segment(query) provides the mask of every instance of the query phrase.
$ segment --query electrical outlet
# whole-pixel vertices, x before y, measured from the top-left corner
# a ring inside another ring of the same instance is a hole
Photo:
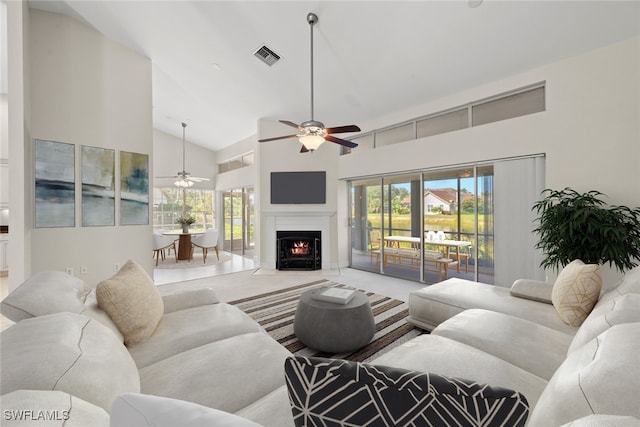
[[[71,267],[69,267],[65,269],[66,273],[72,276],[74,275],[74,269]]]
[[[81,266],[80,269],[80,273],[82,274],[86,274],[88,273],[88,269],[87,266]]]
[[[120,270],[120,265],[119,263],[115,263],[113,267],[114,271],[116,271],[116,272]]]

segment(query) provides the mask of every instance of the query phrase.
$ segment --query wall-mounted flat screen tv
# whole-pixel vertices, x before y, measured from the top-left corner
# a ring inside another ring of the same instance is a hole
[[[271,204],[326,204],[326,171],[304,171],[302,172],[271,172]]]

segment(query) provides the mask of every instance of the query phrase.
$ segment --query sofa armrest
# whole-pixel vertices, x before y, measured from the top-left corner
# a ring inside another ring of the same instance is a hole
[[[208,287],[203,289],[180,292],[181,293],[170,294],[162,296],[164,307],[164,314],[195,307],[219,303],[219,301],[214,291]]]
[[[222,427],[260,427],[260,425],[236,415],[190,402],[166,397],[133,393],[127,393],[116,398],[113,403],[110,415],[110,427],[120,427],[141,426],[172,427],[176,426],[187,427],[211,426]]]
[[[525,397],[518,392],[499,387],[493,387],[461,379],[377,365],[370,365],[342,360],[293,356],[285,360],[285,376],[296,427],[312,425],[360,425],[411,425],[416,427],[438,425],[525,426],[529,411],[529,406]]]
[[[541,281],[525,279],[519,279],[515,281],[510,289],[510,294],[513,296],[549,304],[552,304],[552,300],[551,295],[552,295],[553,283]]]

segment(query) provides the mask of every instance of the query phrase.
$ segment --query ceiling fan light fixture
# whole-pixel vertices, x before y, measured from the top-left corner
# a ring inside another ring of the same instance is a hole
[[[174,185],[178,187],[185,188],[190,187],[194,185],[194,182],[192,181],[187,180],[183,179],[181,179],[174,182]]]
[[[305,146],[307,150],[311,151],[315,151],[325,141],[325,137],[315,134],[302,135],[304,136],[299,137],[299,141]]]

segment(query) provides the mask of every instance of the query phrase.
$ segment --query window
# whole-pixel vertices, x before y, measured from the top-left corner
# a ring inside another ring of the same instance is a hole
[[[186,214],[191,214],[196,218],[196,222],[191,228],[198,230],[202,230],[211,228],[215,228],[215,194],[214,190],[186,188],[168,187],[166,188],[154,188],[153,193],[153,225],[154,229],[177,229],[181,227],[176,223],[176,218],[183,214],[183,209]]]
[[[244,167],[249,166],[254,164],[255,160],[255,156],[254,152],[250,152],[245,154],[225,161],[218,164],[218,173],[223,173],[234,170]]]

